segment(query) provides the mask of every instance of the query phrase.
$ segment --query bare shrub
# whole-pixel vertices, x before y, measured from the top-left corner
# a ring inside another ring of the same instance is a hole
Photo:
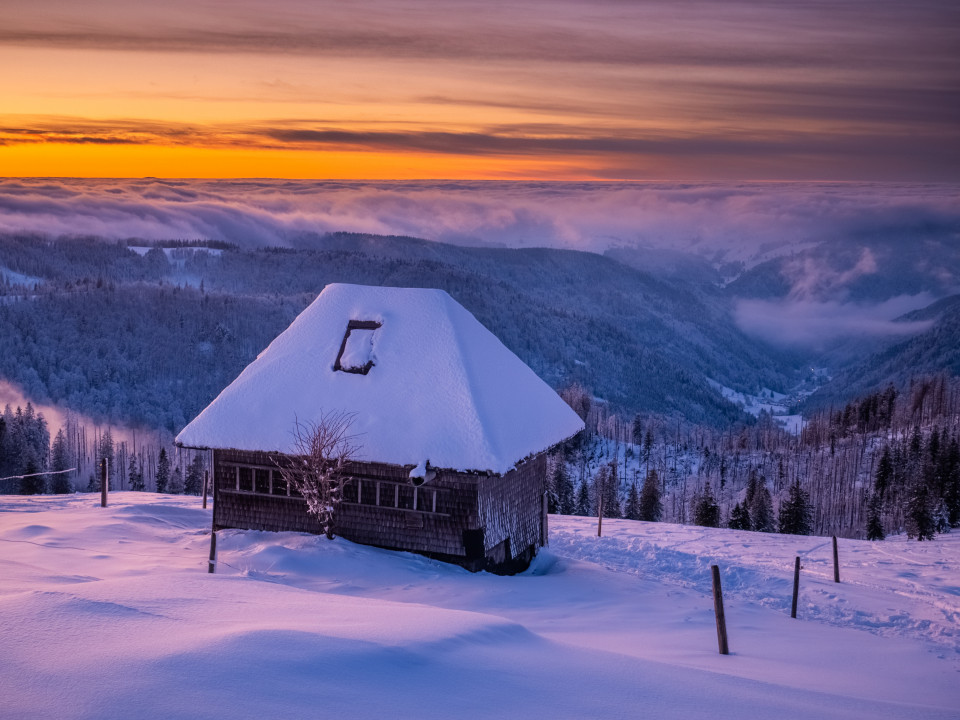
[[[293,431],[294,441],[294,450],[288,462],[276,464],[283,479],[297,489],[306,501],[309,513],[316,517],[325,535],[332,540],[334,536],[337,514],[342,495],[342,486],[345,479],[345,468],[360,448],[355,442],[356,436],[349,433],[354,417],[352,413],[332,411],[322,414],[317,422],[295,422]]]

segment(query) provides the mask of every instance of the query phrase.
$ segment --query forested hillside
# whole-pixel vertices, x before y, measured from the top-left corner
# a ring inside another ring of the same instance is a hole
[[[18,383],[29,397],[46,402],[52,401],[103,421],[178,431],[227,385],[289,323],[306,300],[299,298],[235,296],[206,293],[190,288],[137,284],[92,286],[62,292],[47,292],[0,306],[0,337],[4,337],[4,352],[0,354],[0,376]]]
[[[748,530],[880,539],[895,532],[923,540],[960,526],[960,380],[940,375],[920,378],[900,392],[893,385],[812,417],[799,435],[790,434],[766,416],[757,423],[718,431],[712,428],[681,425],[638,415],[631,424],[601,408],[591,408],[587,416],[588,432],[554,458],[551,475],[553,508],[562,513],[596,516],[602,496],[604,516],[728,527]]]
[[[211,399],[329,282],[445,288],[555,388],[578,381],[616,409],[683,416],[687,421],[725,424],[742,413],[709,385],[708,377],[730,387],[786,389],[794,372],[788,358],[752,341],[734,325],[725,300],[710,286],[663,280],[598,255],[572,251],[462,248],[404,238],[341,236],[300,239],[303,249],[241,251],[228,247],[131,251],[127,245],[87,239],[44,240],[33,237],[0,238],[0,263],[12,272],[38,279],[32,286],[6,286],[7,300],[0,308],[0,329],[10,349],[0,361],[0,375],[24,387],[33,399],[56,402],[116,422],[133,420],[176,430]]]
[[[843,403],[853,395],[868,393],[873,389],[891,384],[903,386],[906,378],[943,371],[953,376],[960,376],[960,296],[950,296],[920,311],[916,311],[905,316],[905,320],[931,320],[935,323],[929,330],[877,352],[850,367],[840,370],[836,377],[807,399],[804,407],[809,411]]]

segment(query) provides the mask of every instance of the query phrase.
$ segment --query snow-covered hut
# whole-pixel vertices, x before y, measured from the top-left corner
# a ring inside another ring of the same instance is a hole
[[[350,432],[358,445],[337,513],[336,532],[359,543],[426,554],[473,568],[511,571],[525,566],[547,538],[546,493],[546,450],[580,432],[584,423],[553,390],[445,291],[332,284],[176,437],[179,446],[214,450],[214,527],[319,532],[318,520],[308,515],[305,501],[282,480],[277,463],[294,450],[294,424],[316,422],[324,412],[352,413]]]

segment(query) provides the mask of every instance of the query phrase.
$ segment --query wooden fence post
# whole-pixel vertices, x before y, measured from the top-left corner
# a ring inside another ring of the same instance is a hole
[[[794,580],[792,602],[791,617],[796,619],[797,613],[799,580],[801,564],[800,557],[796,556],[795,563]]]
[[[602,528],[603,506],[603,497],[602,491],[598,498],[598,537],[602,537]]]
[[[833,536],[832,538],[833,548],[834,577],[834,582],[839,584],[840,580],[837,537]]]
[[[212,574],[215,573],[216,561],[217,557],[216,555],[217,533],[212,530],[211,533],[211,541],[208,568],[208,574]]]
[[[108,478],[107,459],[102,457],[101,464],[101,507],[107,507],[108,495]]]
[[[729,651],[723,604],[721,584],[719,569],[718,565],[711,565],[714,606],[719,649],[719,653],[723,655],[728,655]]]
[[[207,508],[208,479],[209,474],[207,470],[204,471],[203,492],[203,499],[202,504],[203,510]]]

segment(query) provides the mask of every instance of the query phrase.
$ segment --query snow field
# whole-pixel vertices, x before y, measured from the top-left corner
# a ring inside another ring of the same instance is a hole
[[[206,575],[210,515],[197,498],[115,492],[106,510],[91,496],[0,498],[0,715],[5,718],[410,717],[956,718],[960,702],[960,616],[960,534],[921,544],[894,540],[878,545],[841,540],[842,580],[833,584],[828,540],[606,520],[599,540],[593,519],[551,517],[551,545],[524,575],[509,578],[479,574],[417,556],[300,534],[221,531],[218,574]],[[718,656],[708,575],[712,561],[721,565],[732,656]],[[788,618],[793,556],[804,558],[799,620]]]

